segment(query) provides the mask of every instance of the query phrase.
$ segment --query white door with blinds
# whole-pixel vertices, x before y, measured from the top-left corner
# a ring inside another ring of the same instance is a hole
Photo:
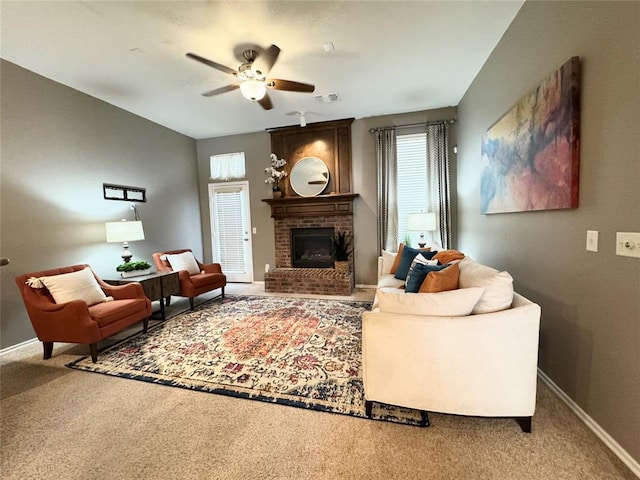
[[[229,282],[253,282],[252,249],[248,181],[209,184],[209,192],[211,219],[213,261],[221,264],[222,270]]]

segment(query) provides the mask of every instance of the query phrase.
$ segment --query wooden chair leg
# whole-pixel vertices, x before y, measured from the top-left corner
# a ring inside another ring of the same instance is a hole
[[[531,433],[532,423],[532,417],[516,417],[515,419],[524,433]]]
[[[91,343],[93,344],[89,344],[90,351],[92,362],[92,363],[96,363],[97,361],[97,343]]]
[[[193,310],[194,308],[194,297],[189,297],[190,309]]]
[[[53,342],[42,342],[43,344],[43,359],[46,360],[51,358],[52,356],[53,346]]]
[[[365,400],[365,413],[368,418],[371,418],[372,412],[372,407],[373,403],[374,402]]]
[[[143,333],[147,333],[148,329],[149,319],[149,317],[145,317],[147,318],[143,319]]]
[[[225,291],[225,287],[223,287],[225,286],[221,287],[221,295],[223,299],[224,297]]]
[[[170,306],[171,296],[167,296],[165,299],[165,304],[166,306]]]
[[[421,413],[421,419],[420,426],[423,427],[429,427],[430,425],[430,423],[427,411],[422,410]]]

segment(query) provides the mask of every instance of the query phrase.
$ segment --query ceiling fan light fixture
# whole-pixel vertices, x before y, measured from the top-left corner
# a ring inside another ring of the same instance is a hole
[[[256,80],[244,80],[240,85],[240,90],[243,96],[249,100],[256,101],[261,100],[265,96],[266,92],[266,85],[264,82]]]

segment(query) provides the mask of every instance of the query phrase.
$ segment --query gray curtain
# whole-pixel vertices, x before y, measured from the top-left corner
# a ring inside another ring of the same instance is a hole
[[[449,152],[448,140],[449,136],[449,122],[430,124],[426,126],[427,144],[427,170],[429,190],[429,211],[435,212],[437,221],[437,229],[434,235],[439,236],[439,242],[445,250],[451,247],[451,206],[450,201]]]
[[[375,138],[377,169],[377,206],[378,238],[378,253],[381,254],[381,250],[395,251],[398,244],[398,220],[396,191],[397,187],[396,174],[396,134],[394,126],[374,130]]]

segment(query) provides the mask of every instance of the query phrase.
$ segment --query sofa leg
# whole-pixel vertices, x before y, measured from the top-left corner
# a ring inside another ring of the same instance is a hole
[[[193,310],[194,308],[194,297],[189,297],[190,309]]]
[[[532,423],[532,417],[515,417],[515,419],[524,433],[531,433]]]
[[[52,356],[53,346],[53,342],[42,342],[43,344],[43,359],[46,360],[51,358]]]
[[[165,299],[165,304],[166,306],[170,306],[171,296],[167,296]]]
[[[97,343],[90,343],[89,346],[92,362],[92,363],[96,363],[97,361]]]
[[[148,329],[149,319],[149,317],[147,317],[143,319],[143,333],[147,333]]]
[[[366,417],[371,418],[372,412],[372,408],[373,402],[371,401],[366,401],[365,399],[365,411]]]
[[[421,417],[420,426],[423,427],[429,427],[430,425],[429,417],[428,416],[428,412],[424,410],[422,410],[421,413]]]

